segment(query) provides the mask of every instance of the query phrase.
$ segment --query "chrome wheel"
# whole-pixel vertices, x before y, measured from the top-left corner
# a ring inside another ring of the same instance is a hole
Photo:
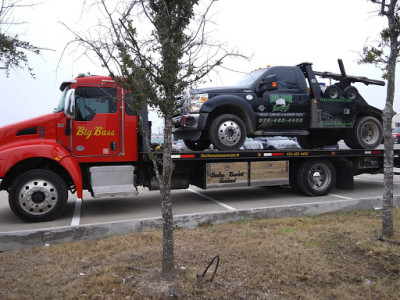
[[[224,114],[217,117],[211,122],[209,130],[209,137],[211,142],[216,149],[224,151],[236,150],[243,146],[246,138],[246,128],[244,123],[242,119],[235,115],[231,114]]]
[[[62,212],[66,205],[68,198],[68,190],[65,181],[57,174],[49,170],[41,169],[37,169],[35,170],[27,171],[16,178],[10,186],[9,195],[9,204],[12,211],[21,219],[30,222],[39,222],[53,220]]]
[[[22,186],[19,192],[19,203],[22,209],[31,214],[36,215],[46,214],[48,212],[55,206],[58,200],[58,195],[57,191],[55,187],[52,183],[45,180],[40,179],[38,180],[33,180],[28,182]]]
[[[316,164],[309,170],[307,178],[311,187],[316,191],[324,190],[330,184],[332,180],[331,175],[331,173],[328,167],[324,164]]]
[[[229,120],[226,121],[222,123],[221,123],[218,129],[218,137],[221,143],[227,146],[232,146],[238,143],[238,142],[241,138],[242,134],[239,125],[233,121]]]
[[[336,177],[336,173],[335,169],[333,165],[329,160],[325,159],[308,159],[310,160],[300,161],[294,164],[289,171],[293,173],[290,176],[290,183],[294,186],[294,190],[298,190],[304,194],[310,196],[322,196],[328,194],[332,189],[335,185]]]

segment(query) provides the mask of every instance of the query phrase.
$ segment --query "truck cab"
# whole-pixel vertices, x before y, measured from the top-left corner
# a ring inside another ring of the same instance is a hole
[[[137,195],[134,179],[134,171],[137,167],[138,153],[143,146],[143,142],[139,141],[138,128],[139,115],[125,101],[129,95],[108,76],[81,75],[74,79],[63,82],[59,88],[62,92],[60,101],[53,113],[0,128],[1,143],[0,148],[0,189],[9,191],[9,203],[13,212],[22,219],[29,221],[44,221],[56,218],[66,204],[69,190],[81,198],[83,189],[88,189],[93,196],[132,195]],[[147,124],[147,114],[143,114],[143,118]]]
[[[70,151],[73,156],[77,157],[79,162],[88,162],[100,158],[105,161],[137,160],[137,151],[131,151],[137,148],[137,136],[126,129],[136,128],[138,116],[124,101],[125,96],[122,89],[118,87],[110,77],[102,76],[81,76],[74,80],[65,82],[61,85],[62,95],[59,104],[54,113],[59,113],[65,115],[65,125],[59,124],[57,128],[61,128],[59,143]]]

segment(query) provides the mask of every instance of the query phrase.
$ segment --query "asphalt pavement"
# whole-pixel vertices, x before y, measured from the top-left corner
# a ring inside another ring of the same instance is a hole
[[[176,226],[187,228],[193,228],[205,223],[213,224],[258,218],[273,218],[293,216],[307,216],[336,211],[348,211],[364,209],[381,209],[382,205],[383,184],[383,174],[372,175],[366,174],[355,177],[355,190],[334,189],[329,195],[318,197],[308,197],[293,193],[289,186],[271,187],[256,187],[202,190],[193,186],[186,190],[172,191],[174,222]],[[159,192],[140,188],[138,197],[128,197],[92,198],[89,193],[84,193],[83,201],[77,201],[75,195],[70,194],[68,204],[63,214],[55,221],[39,223],[26,223],[17,218],[8,207],[8,194],[4,191],[0,191],[0,251],[12,250],[36,246],[46,246],[59,243],[99,238],[138,231],[151,230],[158,230],[162,228],[160,200]],[[394,184],[395,206],[400,205],[400,176],[395,176]]]

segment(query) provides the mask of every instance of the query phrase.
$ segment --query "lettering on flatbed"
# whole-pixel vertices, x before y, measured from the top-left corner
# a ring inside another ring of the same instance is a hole
[[[237,153],[233,154],[201,154],[200,157],[203,158],[232,158],[239,157],[239,154]]]
[[[206,183],[208,188],[212,187],[233,186],[248,186],[248,162],[236,162],[234,163],[213,163],[207,164]],[[219,154],[222,155],[231,155],[229,154]],[[238,155],[237,153],[233,155]]]
[[[308,156],[309,154],[309,152],[288,152],[287,151],[286,156]]]

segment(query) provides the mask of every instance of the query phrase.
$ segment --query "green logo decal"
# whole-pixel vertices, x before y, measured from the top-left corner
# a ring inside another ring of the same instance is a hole
[[[290,105],[292,102],[292,95],[270,95],[270,103],[274,103],[273,110],[271,111],[276,112],[287,112],[289,109]]]

